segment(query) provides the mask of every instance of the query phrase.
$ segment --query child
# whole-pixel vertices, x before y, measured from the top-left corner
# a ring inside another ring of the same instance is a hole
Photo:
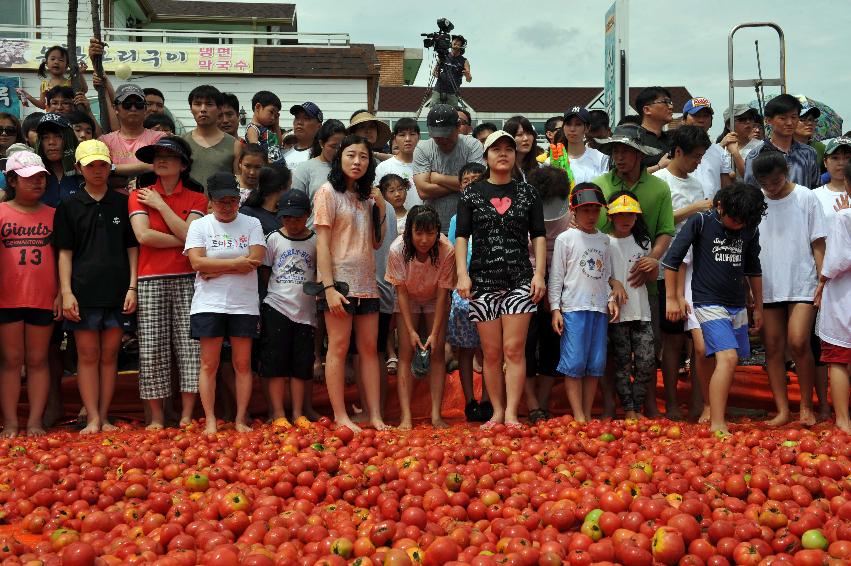
[[[88,140],[94,139],[97,128],[94,120],[87,113],[76,111],[65,116],[66,120],[70,123],[78,143],[81,143]]]
[[[410,190],[410,182],[398,175],[390,172],[380,179],[379,185],[382,195],[392,207],[393,206],[397,221],[397,232],[401,234],[405,230],[407,210],[405,206],[408,191]]]
[[[492,418],[482,426],[487,430],[502,422],[514,430],[523,428],[518,419],[518,407],[523,394],[526,370],[525,345],[530,321],[546,291],[546,235],[542,202],[536,190],[526,183],[513,178],[516,168],[516,142],[513,136],[499,129],[488,137],[483,147],[488,166],[488,177],[468,187],[460,197],[457,216],[456,262],[459,296],[470,300],[469,320],[476,321],[484,356],[484,378],[494,409]],[[473,246],[469,271],[467,265],[467,243],[472,236]],[[528,243],[532,239],[536,263],[534,269],[529,257]]]
[[[254,96],[251,101],[253,112],[252,120],[246,128],[245,139],[246,144],[259,144],[266,153],[268,162],[277,161],[284,157],[280,142],[282,137],[279,125],[279,119],[281,108],[281,102],[278,96],[268,91],[259,91]]]
[[[646,286],[625,286],[627,298],[620,311],[618,321],[609,325],[608,334],[616,389],[627,420],[637,419],[642,411],[649,387],[653,387],[656,374],[656,362],[650,306]],[[609,198],[608,215],[614,229],[609,236],[612,261],[612,276],[619,281],[624,281],[638,260],[647,255],[650,245],[649,232],[643,219],[639,203],[629,191],[619,191]]]
[[[487,422],[492,417],[493,408],[488,398],[487,388],[483,387],[481,403],[475,399],[473,387],[474,360],[476,352],[480,349],[480,341],[476,326],[469,318],[469,300],[461,298],[456,290],[452,294],[447,336],[449,344],[457,349],[459,375],[465,398],[465,416],[468,422]],[[459,181],[462,193],[470,184],[480,181],[486,170],[485,166],[477,162],[467,162],[459,172]],[[455,238],[457,215],[452,216],[448,233],[449,240],[455,245]],[[472,250],[471,246],[467,259],[468,267]]]
[[[753,175],[766,196],[767,214],[760,227],[760,257],[764,274],[764,323],[763,332],[767,370],[778,413],[776,417],[768,422],[768,426],[782,426],[791,420],[787,392],[785,364],[787,346],[795,363],[801,392],[800,422],[805,425],[815,425],[812,397],[815,371],[814,358],[810,343],[816,311],[812,306],[824,255],[826,230],[823,210],[817,196],[810,190],[789,180],[787,159],[781,152],[762,148],[752,162]]]
[[[135,330],[135,312],[137,304],[137,263],[139,248],[128,217],[128,197],[108,188],[107,182],[111,167],[110,155],[105,143],[90,139],[79,145],[75,153],[76,167],[85,180],[85,186],[57,208],[55,223],[55,237],[59,255],[58,266],[66,330],[74,333],[78,357],[77,369],[80,393],[87,416],[87,424],[80,434],[113,431],[117,428],[108,422],[108,412],[114,390],[118,357],[123,333]]]
[[[174,121],[169,116],[164,113],[158,113],[149,114],[146,118],[143,124],[144,128],[156,131],[162,132],[166,135],[174,135],[176,129]]]
[[[836,413],[836,427],[847,433],[851,433],[851,421],[849,417],[849,371],[851,363],[851,326],[848,315],[848,302],[851,295],[851,253],[851,207],[847,193],[837,200],[835,207],[836,217],[830,224],[822,272],[823,293],[816,295],[816,305],[821,307],[819,334],[822,341],[821,354],[821,361],[828,364],[833,407]],[[851,161],[845,168],[845,188],[851,188]]]
[[[36,151],[40,156],[48,170],[47,186],[41,201],[55,208],[59,203],[68,199],[79,190],[83,182],[82,176],[78,174],[75,168],[75,152],[78,142],[71,126],[65,118],[55,113],[48,113],[43,115],[36,129],[38,137]]]
[[[391,246],[386,275],[386,280],[396,286],[397,298],[396,311],[402,321],[399,334],[399,353],[398,384],[401,413],[400,430],[411,429],[412,361],[418,349],[427,350],[431,352],[430,369],[431,414],[432,425],[436,428],[447,428],[440,414],[445,380],[445,338],[449,299],[449,291],[455,287],[456,280],[454,248],[446,236],[440,233],[440,221],[436,211],[428,205],[418,205],[413,207],[408,215],[404,232]],[[423,341],[418,330],[422,321],[429,335]]]
[[[716,195],[714,208],[691,217],[674,240],[662,263],[666,270],[666,315],[669,320],[682,320],[689,310],[693,310],[700,325],[705,343],[706,356],[714,356],[716,363],[709,385],[710,429],[724,434],[728,433],[725,418],[727,399],[739,358],[749,356],[748,323],[744,278],[747,277],[753,299],[753,332],[758,332],[763,325],[763,308],[759,224],[766,208],[765,198],[757,188],[743,183],[736,183],[720,190]],[[686,304],[684,295],[678,294],[677,271],[691,246],[694,254],[692,288],[693,306]]]
[[[253,190],[257,188],[261,169],[268,164],[267,151],[257,143],[250,143],[243,146],[238,161],[238,167],[239,173],[237,177],[237,181],[240,193],[240,206],[242,206]]]
[[[26,116],[21,123],[21,131],[24,142],[31,148],[35,148],[38,140],[37,127],[41,119],[46,114],[43,112],[35,112]]]
[[[261,326],[259,376],[268,379],[273,420],[286,417],[283,404],[286,379],[289,378],[292,407],[291,419],[295,420],[303,415],[306,387],[313,378],[314,348],[314,329],[316,325],[316,299],[304,294],[302,284],[316,280],[316,234],[305,226],[311,211],[309,196],[301,191],[290,191],[279,200],[277,214],[281,227],[266,237],[266,251],[263,274],[268,278],[268,292],[261,306]]]
[[[22,89],[18,89],[18,93],[23,95],[35,106],[43,110],[47,108],[46,92],[56,86],[72,86],[70,78],[66,76],[69,71],[69,53],[67,49],[56,44],[45,51],[44,58],[38,69],[38,76],[44,79],[40,83],[40,91],[38,100]],[[88,89],[85,80],[82,75],[86,68],[85,62],[79,65],[81,88],[81,92],[86,93]]]
[[[576,228],[571,228],[559,235],[555,242],[549,280],[549,298],[552,328],[561,338],[561,354],[557,370],[566,377],[567,396],[574,418],[583,423],[591,420],[591,411],[598,381],[605,374],[607,337],[607,323],[618,319],[619,303],[625,302],[626,294],[621,283],[612,276],[612,260],[609,237],[596,229],[601,210],[607,205],[601,189],[592,183],[579,183],[570,196],[570,205],[574,215]]]
[[[52,242],[54,209],[39,202],[45,190],[47,172],[40,157],[28,150],[13,153],[7,160],[5,171],[7,183],[7,202],[0,203],[0,223],[4,228],[0,236],[0,279],[4,293],[0,293],[0,384],[2,388],[3,438],[16,437],[18,430],[18,418],[17,413],[21,379],[21,368],[26,366],[28,397],[30,412],[27,422],[27,431],[30,436],[43,435],[42,418],[47,398],[49,383],[48,350],[53,328],[53,321],[61,318],[61,297],[57,294],[56,267]]]

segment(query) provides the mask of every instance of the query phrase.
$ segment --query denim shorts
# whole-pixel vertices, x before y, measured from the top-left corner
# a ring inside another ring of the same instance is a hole
[[[135,314],[128,315],[123,313],[121,308],[89,307],[79,307],[80,321],[76,322],[68,320],[64,321],[64,329],[67,331],[101,331],[115,328],[119,328],[126,332],[133,332],[136,328],[136,319]]]

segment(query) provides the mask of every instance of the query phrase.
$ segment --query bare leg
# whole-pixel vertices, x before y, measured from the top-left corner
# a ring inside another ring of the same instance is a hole
[[[108,421],[108,414],[114,392],[117,375],[117,368],[118,358],[123,332],[119,327],[102,331],[100,337],[99,389],[98,410],[102,431],[107,432],[118,430]]]
[[[220,407],[222,410],[222,418],[226,421],[235,420],[236,396],[235,373],[232,361],[232,345],[231,347],[231,361],[220,362],[218,374],[222,385],[223,386],[219,392],[218,397]]]
[[[503,336],[502,319],[476,323],[481,341],[483,356],[483,373],[484,383],[493,406],[493,416],[490,420],[491,422],[502,423],[505,418],[503,362]]]
[[[251,368],[251,357],[252,339],[245,337],[230,337],[232,352],[232,362],[235,372],[236,398],[236,407],[235,428],[237,432],[250,432],[251,428],[247,411],[251,396],[253,376]]]
[[[678,420],[682,418],[682,414],[678,406],[677,395],[678,374],[680,365],[681,354],[685,344],[685,334],[671,334],[662,332],[662,369],[665,395],[666,409],[666,415],[669,419]]]
[[[279,418],[285,418],[284,399],[287,379],[283,377],[274,377],[272,378],[261,378],[264,382],[268,382],[269,397],[271,405],[270,417],[273,421]]]
[[[815,379],[815,361],[810,343],[815,317],[815,309],[809,304],[800,303],[788,306],[787,333],[787,345],[794,360],[801,394],[800,413],[800,422],[805,425],[814,425],[816,421],[813,406],[813,394]]]
[[[697,375],[697,379],[703,401],[703,407],[700,415],[698,419],[698,423],[705,423],[710,422],[709,389],[710,381],[715,369],[715,357],[706,357],[705,352],[705,344],[703,338],[702,332],[699,328],[691,331],[694,348],[692,359],[692,366],[693,372]]]
[[[458,348],[459,374],[460,381],[465,398],[465,404],[474,399],[473,378],[473,367],[474,349],[462,348]]]
[[[181,412],[181,417],[179,424],[181,427],[189,425],[191,423],[197,396],[197,393],[191,392],[181,392],[181,403],[182,407]]]
[[[161,430],[164,426],[164,414],[163,399],[145,399],[145,403],[149,410],[150,416],[150,422],[145,429],[149,430]]]
[[[591,420],[593,402],[595,397],[598,382],[600,378],[592,376],[585,376],[582,380],[582,410],[587,420]]]
[[[77,368],[78,385],[81,398],[87,414],[87,426],[79,433],[85,435],[100,432],[101,425],[99,407],[99,373],[101,353],[101,335],[100,331],[84,330],[74,331],[78,357]]]
[[[565,388],[568,401],[575,420],[581,423],[588,422],[583,410],[583,401],[582,384],[583,378],[579,377],[572,377],[568,376],[565,380]]]
[[[403,329],[399,334],[399,347],[398,354],[399,362],[397,366],[397,387],[401,413],[399,428],[401,430],[410,430],[412,426],[411,399],[412,394],[413,380],[411,365],[414,353],[414,344],[411,343],[411,339],[408,332]],[[418,328],[420,316],[420,313],[412,313],[413,322]]]
[[[851,433],[851,420],[849,420],[849,366],[844,364],[830,363],[829,368],[830,386],[832,402],[836,416],[836,424],[837,428],[847,433]]]
[[[27,425],[27,433],[31,436],[42,436],[45,432],[42,426],[43,415],[47,401],[50,378],[48,355],[50,341],[54,326],[45,326],[25,325],[26,358],[28,401],[30,408]]]
[[[378,313],[354,316],[354,326],[356,330],[356,344],[360,361],[359,365],[364,386],[371,424],[378,430],[383,430],[391,428],[384,423],[381,413],[380,390],[380,376],[377,349],[378,319]]]
[[[353,317],[348,314],[338,317],[325,311],[324,316],[328,337],[328,348],[324,372],[335,423],[339,426],[347,426],[355,432],[359,433],[362,429],[353,423],[347,413],[344,398],[345,362],[352,330]]]
[[[777,416],[766,422],[766,426],[781,426],[787,424],[791,419],[787,390],[785,365],[786,335],[787,318],[785,308],[768,308],[763,311],[764,322],[763,327],[763,341],[765,349],[767,371],[772,392],[778,412]]]
[[[505,423],[519,424],[517,412],[523,393],[526,374],[525,352],[526,338],[532,314],[514,314],[501,316],[503,330],[502,338],[506,367],[505,386],[506,390]]]
[[[292,409],[292,414],[293,422],[303,415],[303,410],[306,386],[311,382],[295,378],[291,378],[290,381],[290,385]]]
[[[738,356],[736,350],[723,350],[714,354],[716,362],[715,369],[712,375],[709,387],[710,419],[710,430],[726,433],[728,432],[725,416],[728,397],[738,361]]]
[[[553,376],[543,375],[539,374],[536,379],[537,381],[537,397],[541,408],[548,411],[550,394],[555,383],[555,379]]]
[[[828,394],[828,368],[824,365],[815,365],[815,389],[819,404],[818,419],[820,421],[830,420],[831,412]]]
[[[524,382],[524,396],[529,412],[540,409],[540,405],[537,396],[537,379],[535,375],[527,376]]]
[[[21,321],[16,323],[0,324],[0,377],[0,404],[2,408],[4,423],[2,437],[9,438],[17,436],[18,430],[18,423],[17,408],[19,400],[21,384],[21,370],[26,360],[25,349],[25,324]]]
[[[216,381],[216,375],[220,359],[223,337],[200,338],[201,360],[199,379],[199,392],[205,415],[205,433],[212,434],[217,433],[217,425],[215,413]]]
[[[431,419],[433,427],[438,428],[447,428],[448,424],[443,419],[441,415],[441,410],[445,385],[446,367],[445,358],[446,328],[444,324],[438,336],[437,341],[432,349],[432,353],[430,371]],[[434,320],[437,313],[429,313],[425,315],[426,325],[428,329],[433,328]]]

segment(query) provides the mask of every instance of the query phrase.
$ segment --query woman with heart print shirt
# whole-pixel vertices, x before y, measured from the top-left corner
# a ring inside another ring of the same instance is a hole
[[[482,428],[491,428],[499,423],[520,428],[517,409],[524,390],[525,372],[525,342],[530,320],[545,292],[546,246],[543,206],[538,192],[525,182],[513,179],[516,163],[516,142],[513,136],[501,130],[489,135],[483,146],[488,167],[485,179],[468,187],[461,196],[457,211],[456,254],[459,296],[470,299],[470,319],[477,324],[484,356],[484,379],[494,410],[493,417]],[[533,243],[537,268],[533,270],[528,251],[530,237]],[[468,241],[472,237],[473,243],[469,272],[466,261]],[[506,369],[503,395],[503,360]]]

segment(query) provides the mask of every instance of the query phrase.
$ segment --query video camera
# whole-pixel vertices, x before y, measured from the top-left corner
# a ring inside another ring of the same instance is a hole
[[[424,37],[423,42],[424,48],[428,49],[433,47],[436,54],[439,60],[445,59],[448,55],[452,45],[452,38],[449,33],[455,28],[452,22],[445,18],[441,18],[437,20],[437,25],[440,31],[429,33],[424,33],[420,35]]]

